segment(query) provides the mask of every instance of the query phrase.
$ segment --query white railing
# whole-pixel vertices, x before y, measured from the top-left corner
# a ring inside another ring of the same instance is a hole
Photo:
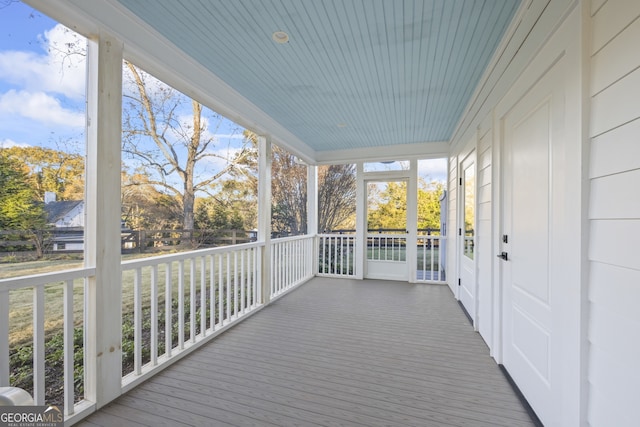
[[[356,244],[355,235],[351,234],[318,234],[318,270],[317,274],[320,276],[339,277],[350,277],[356,275],[355,260],[355,254]]]
[[[367,233],[367,260],[376,261],[406,261],[406,236],[395,234]]]
[[[59,339],[62,330],[63,372],[63,381],[64,395],[63,402],[45,402],[49,404],[63,405],[66,418],[77,411],[76,399],[82,399],[82,396],[75,396],[75,381],[84,382],[84,378],[76,378],[74,374],[75,367],[84,372],[84,364],[78,367],[75,360],[78,352],[83,352],[83,347],[76,349],[74,345],[74,334],[76,327],[83,328],[85,313],[84,296],[88,279],[95,274],[95,268],[83,268],[52,273],[27,276],[0,280],[0,360],[0,385],[10,385],[10,373],[12,368],[10,358],[10,348],[14,346],[14,352],[32,352],[32,388],[25,387],[33,396],[35,405],[44,405],[46,397],[45,392],[53,381],[58,379],[47,375],[45,368],[46,363],[45,344],[52,339]]]
[[[313,269],[314,237],[304,235],[271,240],[271,298],[275,298],[283,293],[313,277],[314,273]]]
[[[122,294],[123,368],[121,384],[123,393],[156,373],[160,369],[200,346],[243,318],[263,307],[262,262],[264,243],[245,244],[125,261],[121,266]],[[74,343],[74,333],[83,335],[86,342],[87,319],[84,301],[88,280],[96,275],[93,267],[47,274],[0,280],[0,342],[4,344],[0,351],[0,385],[10,385],[11,366],[9,345],[12,341],[14,314],[21,303],[28,312],[26,332],[33,343],[33,391],[35,404],[44,404],[48,398],[44,392],[50,385],[45,370],[45,348],[52,325],[63,331],[62,348],[64,355],[64,403],[65,419],[72,420],[95,409],[95,404],[74,391],[87,380],[73,373],[84,369],[82,358],[84,347]],[[317,236],[300,236],[272,240],[270,246],[270,283],[267,288],[271,298],[276,298],[316,275],[345,277],[354,276],[356,243],[354,234],[322,234]],[[368,251],[374,259],[391,260],[406,258],[406,238],[401,235],[371,234],[368,238]],[[418,240],[423,276],[430,272],[429,281],[442,281],[439,254],[441,246],[440,236],[420,236]],[[60,307],[57,323],[50,307]]]
[[[417,236],[418,247],[416,280],[420,282],[445,282],[445,274],[443,262],[444,248],[444,244],[445,240],[444,236],[422,235]]]
[[[124,393],[153,375],[164,366],[190,352],[263,306],[262,262],[264,243],[244,244],[126,261],[121,264],[122,296],[122,347],[123,365],[121,386]],[[75,393],[74,383],[84,384],[86,373],[84,363],[80,366],[73,360],[83,359],[84,345],[74,345],[74,332],[80,333],[86,342],[86,330],[90,329],[86,322],[84,298],[88,280],[97,274],[95,267],[0,280],[0,386],[11,385],[11,346],[13,316],[21,309],[28,310],[27,323],[20,331],[33,345],[33,369],[26,374],[34,377],[32,389],[24,387],[33,393],[36,404],[60,404],[44,394],[50,385],[45,372],[45,345],[52,319],[50,298],[58,298],[61,318],[56,327],[64,331],[63,342],[55,348],[64,352],[64,397],[65,419],[71,423],[95,409],[96,404]],[[314,276],[315,236],[302,236],[272,240],[271,245],[271,264],[270,297],[275,298]],[[82,379],[74,376],[74,370],[85,372]]]
[[[133,339],[123,335],[123,390],[127,390],[150,376],[162,365],[198,344],[209,339],[262,305],[261,262],[262,243],[251,243],[122,262],[123,301],[123,331],[133,331]],[[133,300],[133,304],[127,304],[127,297]]]

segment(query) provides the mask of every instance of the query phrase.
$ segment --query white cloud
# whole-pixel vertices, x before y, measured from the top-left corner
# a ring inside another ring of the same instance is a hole
[[[57,99],[43,92],[33,92],[10,90],[0,96],[0,113],[5,114],[14,114],[47,124],[53,124],[62,125],[70,127],[82,127],[85,123],[85,118],[83,113],[70,110],[64,108]]]
[[[22,147],[28,147],[31,145],[24,143],[18,143],[10,139],[3,139],[5,140],[0,140],[0,148]]]
[[[241,133],[236,133],[234,134],[216,134],[212,135],[218,140],[227,139],[232,139],[243,140],[245,136]]]
[[[433,180],[442,182],[446,182],[447,178],[448,168],[448,164],[447,159],[443,158],[439,159],[432,159],[420,160],[418,163],[418,174],[422,177],[429,181]]]
[[[45,50],[41,55],[35,52],[17,51],[0,51],[0,79],[34,92],[58,93],[72,99],[81,99],[85,93],[85,63],[86,44],[83,38],[60,24],[40,36]]]

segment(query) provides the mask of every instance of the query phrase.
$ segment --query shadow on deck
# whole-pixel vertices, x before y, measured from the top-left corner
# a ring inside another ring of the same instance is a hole
[[[210,426],[294,426],[298,425],[349,426],[530,426],[534,424],[488,352],[486,345],[471,326],[446,286],[377,281],[363,281],[316,278],[218,337],[201,349],[179,361],[78,424],[82,426],[180,426],[187,425]]]

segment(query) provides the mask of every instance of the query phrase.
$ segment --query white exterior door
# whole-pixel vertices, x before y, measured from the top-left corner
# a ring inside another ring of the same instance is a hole
[[[460,263],[460,277],[458,298],[475,324],[476,312],[476,256],[475,252],[476,206],[476,178],[475,151],[473,151],[461,162],[460,187],[460,194],[461,212],[459,222],[460,226],[458,234],[460,239],[459,255]]]
[[[409,269],[407,261],[407,244],[408,240],[407,219],[407,198],[408,180],[383,180],[379,181],[366,181],[367,222],[367,230],[364,247],[365,253],[365,278],[404,281],[409,280]],[[380,227],[379,219],[393,216],[393,228]]]
[[[559,73],[549,72],[502,117],[503,141],[503,206],[501,254],[503,305],[502,309],[503,363],[543,423],[554,425],[554,399],[559,400],[558,392],[563,386],[555,384],[561,361],[562,333],[562,308],[553,287],[556,266],[563,255],[554,248],[554,218],[562,209],[555,197],[555,190],[563,178],[554,165],[564,146],[564,94]]]

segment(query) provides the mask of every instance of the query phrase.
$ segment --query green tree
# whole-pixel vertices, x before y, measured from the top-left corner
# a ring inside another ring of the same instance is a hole
[[[27,178],[40,200],[44,200],[44,192],[54,192],[59,200],[82,200],[84,196],[84,157],[78,154],[41,147],[20,147],[16,146],[2,150],[4,155],[17,161],[26,167]]]
[[[406,182],[390,182],[381,187],[371,184],[369,190],[368,229],[375,229],[382,228],[389,229],[402,229],[406,227],[406,203],[407,189]],[[422,229],[427,228],[440,229],[440,199],[444,191],[444,184],[436,181],[428,183],[421,179],[418,186],[418,228]]]
[[[393,181],[386,183],[381,187],[374,184],[369,184],[369,199],[368,214],[368,229],[406,229],[406,202],[407,184],[403,181],[397,182]]]
[[[421,179],[419,180],[418,197],[418,229],[440,229],[440,200],[444,192],[444,183],[436,181],[428,183]]]
[[[44,251],[43,231],[46,226],[46,215],[42,204],[39,200],[37,193],[29,183],[27,169],[17,161],[4,155],[4,149],[0,158],[0,229],[7,230],[18,230],[27,233],[35,245],[38,258],[42,258]]]
[[[228,207],[216,200],[211,198],[206,200],[199,200],[196,205],[195,218],[196,229],[207,230],[229,230],[233,229],[240,230],[244,230],[245,226],[244,221],[239,212]]]

